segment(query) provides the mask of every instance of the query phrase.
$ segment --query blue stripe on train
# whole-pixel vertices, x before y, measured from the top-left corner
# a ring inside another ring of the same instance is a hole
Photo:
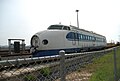
[[[47,56],[58,55],[60,50],[63,50],[67,53],[79,52],[80,50],[80,48],[70,48],[68,49],[60,49],[48,50],[37,51],[33,53],[33,57],[38,57]]]

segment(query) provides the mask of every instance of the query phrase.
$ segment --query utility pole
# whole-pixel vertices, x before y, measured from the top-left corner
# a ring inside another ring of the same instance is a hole
[[[79,29],[79,21],[78,14],[79,10],[76,10],[77,14],[77,25]]]

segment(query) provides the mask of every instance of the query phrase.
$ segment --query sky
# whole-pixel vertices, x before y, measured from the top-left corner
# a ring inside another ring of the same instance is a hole
[[[78,16],[79,18],[79,27],[83,29],[95,32],[102,35],[106,36],[107,40],[107,42],[111,42],[111,40],[117,42],[115,41],[120,41],[120,0],[0,0],[0,45],[8,45],[8,39],[19,38],[25,39],[25,41],[26,45],[30,45],[30,40],[32,36],[36,33],[40,31],[46,30],[50,25],[54,24],[58,24],[60,23],[64,25],[72,25],[77,26],[77,14],[75,11],[75,10],[79,10]]]

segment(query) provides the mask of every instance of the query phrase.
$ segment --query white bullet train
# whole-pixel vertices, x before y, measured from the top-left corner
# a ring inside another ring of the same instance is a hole
[[[80,52],[84,50],[84,51],[88,51],[94,49],[100,49],[105,47],[107,43],[106,42],[106,37],[83,29],[80,29],[74,26],[68,26],[59,24],[57,25],[53,25],[49,26],[47,30],[39,32],[32,36],[31,41],[31,49],[33,57],[49,56],[54,55],[58,55],[60,50],[64,50],[67,53]]]

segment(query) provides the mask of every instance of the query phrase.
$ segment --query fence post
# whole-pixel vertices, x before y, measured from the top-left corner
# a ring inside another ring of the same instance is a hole
[[[65,81],[65,52],[66,51],[62,50],[60,52],[59,50],[60,60],[60,81]]]
[[[114,48],[114,80],[117,81],[117,70],[116,59],[117,61],[116,56],[116,48]]]

